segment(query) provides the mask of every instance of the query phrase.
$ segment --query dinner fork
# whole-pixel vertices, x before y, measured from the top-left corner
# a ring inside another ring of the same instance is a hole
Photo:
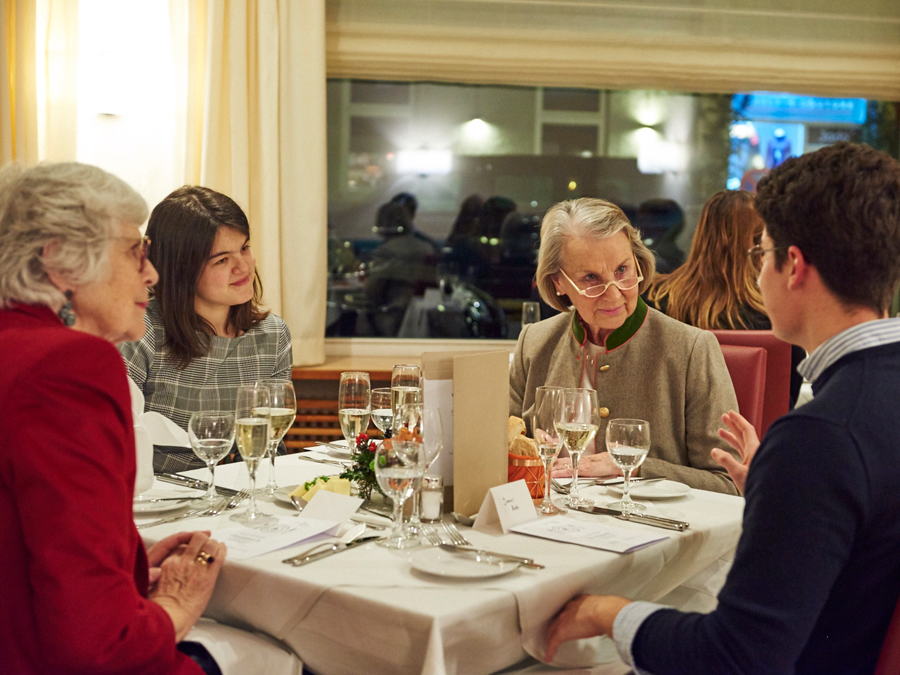
[[[471,544],[459,531],[453,523],[442,522],[442,526],[453,544],[461,546],[471,546]]]
[[[229,502],[229,498],[224,498],[211,507],[204,507],[190,510],[180,514],[137,525],[137,529],[141,529],[178,521],[192,517],[197,517],[205,515],[213,509],[223,507]]]
[[[566,495],[570,493],[572,488],[572,484],[563,484],[551,477],[551,486],[553,490],[562,494]]]
[[[426,525],[422,525],[421,529],[430,543],[434,546],[440,546],[443,542],[443,541],[439,534],[431,527]]]

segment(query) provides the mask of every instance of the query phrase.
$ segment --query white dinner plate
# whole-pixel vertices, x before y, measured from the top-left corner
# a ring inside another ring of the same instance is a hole
[[[675,481],[666,480],[645,485],[638,483],[634,483],[631,488],[630,493],[633,498],[652,500],[670,499],[680,497],[689,493],[691,488],[685,484]],[[622,484],[604,486],[608,489],[618,494],[623,494],[624,488]]]
[[[519,567],[518,563],[502,561],[495,563],[479,562],[468,554],[461,554],[449,552],[438,548],[430,548],[413,553],[409,558],[413,568],[423,573],[452,578],[486,578],[500,576],[513,572]]]
[[[134,499],[133,504],[133,511],[135,514],[158,513],[176,510],[192,503],[192,500],[203,496],[203,492],[197,491],[194,493],[187,494],[183,492],[152,489],[143,493]],[[161,499],[166,497],[166,501],[151,502],[150,499]],[[180,497],[184,495],[184,499],[167,499],[174,497]]]
[[[331,447],[321,444],[314,447],[316,449],[335,458],[348,459],[351,457],[352,451],[347,440],[345,439],[329,442],[331,446],[341,446],[341,448]]]

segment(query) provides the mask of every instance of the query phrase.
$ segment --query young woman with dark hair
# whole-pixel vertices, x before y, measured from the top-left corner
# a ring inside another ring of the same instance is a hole
[[[130,376],[143,392],[147,411],[156,411],[186,429],[191,413],[203,409],[233,409],[237,387],[262,379],[291,380],[292,353],[290,332],[282,319],[260,308],[262,289],[250,243],[249,223],[245,214],[231,198],[205,187],[183,186],[170,194],[152,210],[146,234],[153,242],[149,258],[160,274],[145,317],[147,331],[142,340],[119,345]],[[198,460],[189,452],[154,457],[155,470],[182,470],[185,464],[201,466]]]

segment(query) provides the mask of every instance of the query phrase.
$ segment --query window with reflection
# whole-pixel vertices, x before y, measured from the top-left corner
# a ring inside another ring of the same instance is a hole
[[[328,141],[329,263],[327,336],[406,338],[516,338],[521,327],[523,302],[540,300],[533,284],[542,214],[557,201],[585,196],[605,198],[621,206],[656,254],[660,271],[671,271],[684,261],[701,207],[709,196],[724,188],[752,190],[763,175],[786,159],[840,140],[864,142],[898,156],[898,104],[855,98],[835,99],[766,92],[738,94],[692,94],[643,90],[611,91],[575,89],[328,80]],[[541,304],[541,319],[554,311]]]

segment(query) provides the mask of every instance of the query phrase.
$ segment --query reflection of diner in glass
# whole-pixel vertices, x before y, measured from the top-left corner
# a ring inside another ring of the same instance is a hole
[[[139,341],[123,343],[120,348],[130,376],[144,394],[146,411],[156,411],[186,429],[191,413],[201,410],[234,410],[237,387],[265,379],[290,380],[292,359],[290,332],[281,318],[260,308],[262,290],[250,241],[249,223],[242,209],[228,196],[204,187],[186,186],[176,189],[153,209],[146,231],[155,244],[148,255],[160,274],[145,316],[146,332]],[[203,466],[190,450],[158,447],[153,457],[156,471],[176,471]]]
[[[839,143],[782,163],[760,182],[756,205],[766,227],[752,254],[760,261],[759,286],[776,337],[803,347],[810,355],[798,368],[813,383],[814,399],[774,422],[760,443],[752,432],[726,434],[743,459],[720,458],[746,496],[741,539],[714,612],[683,613],[670,607],[608,595],[578,595],[567,604],[549,627],[547,659],[569,640],[604,634],[614,638],[620,657],[638,673],[896,673],[897,604],[900,591],[900,523],[896,516],[900,506],[896,403],[900,395],[900,327],[887,310],[900,282],[900,166],[896,159],[862,144]]]
[[[654,275],[654,258],[620,209],[605,200],[585,198],[558,204],[549,210],[542,223],[537,279],[543,300],[563,313],[555,317],[522,328],[510,372],[510,414],[531,419],[535,388],[544,385],[594,388],[599,394],[602,418],[597,438],[603,438],[607,420],[626,417],[647,420],[654,431],[653,444],[639,474],[645,477],[668,476],[694,487],[735,494],[737,490],[725,471],[709,456],[713,448],[722,445],[717,433],[723,413],[737,409],[733,386],[714,335],[687,325],[647,307],[640,295]],[[582,476],[621,476],[605,451],[582,456],[579,472]],[[567,458],[558,459],[554,473],[567,476]]]
[[[142,337],[149,289],[159,277],[147,254],[150,241],[137,230],[147,217],[146,202],[127,184],[96,167],[74,164],[43,164],[27,171],[7,167],[0,175],[0,410],[5,437],[0,462],[0,653],[3,672],[40,675],[47,673],[166,673],[192,674],[221,672],[212,655],[189,634],[206,607],[227,554],[224,545],[211,538],[208,531],[182,532],[163,537],[146,550],[134,525],[131,504],[135,475],[135,445],[126,372],[113,344]],[[258,640],[235,629],[216,626],[218,641]]]

